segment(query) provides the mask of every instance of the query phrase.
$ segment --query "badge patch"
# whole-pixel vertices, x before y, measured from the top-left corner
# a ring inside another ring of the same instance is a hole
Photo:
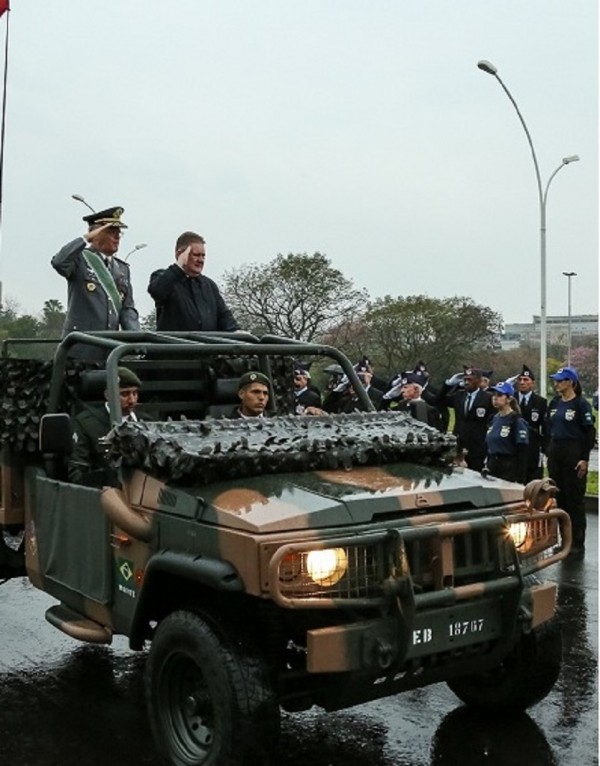
[[[500,432],[500,436],[503,437],[508,437],[510,434],[510,426],[502,426]]]
[[[575,417],[576,413],[575,410],[569,409],[565,411],[565,419],[568,421],[573,421]]]
[[[88,282],[86,286],[88,291],[92,292],[96,290],[96,285],[92,282]]]
[[[485,408],[479,407],[477,408],[476,409],[476,413],[477,417],[481,418],[485,416],[486,412]]]
[[[531,414],[531,421],[533,422],[537,422],[539,419],[539,412],[537,411],[532,411]]]

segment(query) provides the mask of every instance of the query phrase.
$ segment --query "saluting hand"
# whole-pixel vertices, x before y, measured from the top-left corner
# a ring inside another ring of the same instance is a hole
[[[115,225],[112,223],[106,223],[101,226],[93,229],[89,231],[83,235],[85,240],[89,243],[93,243],[95,239],[97,239],[99,235],[107,229]]]
[[[183,251],[177,254],[176,262],[183,270],[183,271],[187,273],[188,261],[189,255],[191,251],[191,245],[189,245]]]

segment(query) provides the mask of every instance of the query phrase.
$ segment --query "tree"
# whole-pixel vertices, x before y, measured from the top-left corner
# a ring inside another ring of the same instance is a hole
[[[62,303],[56,299],[47,299],[44,303],[41,313],[40,328],[44,337],[53,338],[60,338],[61,336],[66,314]]]
[[[153,332],[156,331],[156,308],[153,308],[148,314],[140,318],[140,326],[141,330]]]
[[[502,322],[500,315],[466,297],[432,298],[423,295],[393,298],[388,295],[374,301],[368,308],[364,320],[364,350],[374,362],[377,369],[392,374],[402,370],[411,369],[420,359],[425,362],[435,377],[443,377],[462,369],[463,364],[480,364],[478,355],[498,349]]]
[[[580,346],[572,349],[571,356],[571,364],[578,372],[583,391],[590,396],[598,387],[598,357],[597,350],[592,348]]]
[[[336,325],[364,310],[368,300],[367,291],[355,289],[351,280],[347,279],[338,269],[333,268],[328,258],[319,252],[312,255],[304,254],[280,255],[265,265],[252,264],[241,266],[225,273],[223,292],[225,299],[242,328],[259,335],[270,333],[310,342],[321,338]]]

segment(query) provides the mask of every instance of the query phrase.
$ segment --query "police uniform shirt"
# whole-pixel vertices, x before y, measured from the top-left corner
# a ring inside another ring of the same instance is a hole
[[[594,417],[589,403],[580,396],[566,401],[557,396],[549,405],[548,419],[551,439],[556,441],[580,440],[585,439],[586,433],[589,429],[594,429]]]
[[[529,433],[526,421],[512,413],[508,415],[495,414],[490,424],[486,435],[486,439],[488,454],[492,456],[497,455],[512,456],[517,454],[517,447],[529,444]]]

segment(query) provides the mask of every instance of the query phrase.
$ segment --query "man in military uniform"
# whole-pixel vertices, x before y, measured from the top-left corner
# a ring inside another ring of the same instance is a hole
[[[65,245],[51,260],[52,267],[68,281],[68,302],[63,334],[75,331],[139,330],[139,317],[134,304],[129,265],[116,257],[122,230],[127,226],[120,220],[124,210],[120,207],[114,207],[83,217],[89,228],[88,232]],[[71,349],[71,355],[84,359],[101,360],[105,357],[104,350],[78,344]]]
[[[88,407],[76,416],[74,421],[73,446],[68,465],[69,479],[75,483],[96,485],[104,483],[106,470],[109,466],[106,458],[107,448],[104,438],[111,429],[111,424],[108,406],[106,402],[103,406],[94,408]],[[141,382],[137,375],[127,368],[119,366],[119,391],[122,420],[138,421],[139,417],[136,413]]]
[[[524,363],[521,374],[517,378],[518,401],[522,418],[527,422],[529,430],[529,446],[526,476],[526,482],[543,477],[542,453],[544,449],[544,423],[546,418],[547,400],[534,391],[535,383],[535,377],[532,371]]]
[[[269,400],[271,386],[271,382],[267,376],[257,371],[250,371],[241,376],[238,388],[238,396],[240,400],[240,405],[232,417],[241,419],[250,418],[263,417]]]

